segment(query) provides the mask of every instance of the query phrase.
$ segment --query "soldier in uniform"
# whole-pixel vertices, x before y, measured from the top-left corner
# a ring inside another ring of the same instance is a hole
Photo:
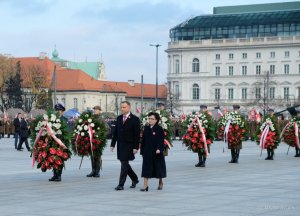
[[[200,105],[200,112],[205,115],[208,120],[208,128],[213,127],[214,127],[214,123],[212,117],[209,113],[207,109],[207,105]],[[198,151],[198,158],[199,160],[197,164],[195,164],[195,167],[205,167],[206,159],[206,155],[204,149]],[[210,145],[207,145],[208,151],[210,154]],[[206,137],[213,141],[214,139],[214,137]]]
[[[67,118],[63,116],[64,110],[65,112],[65,107],[61,104],[59,103],[54,106],[55,111],[59,112],[60,118],[60,120],[65,122],[67,125]],[[52,177],[48,180],[51,181],[60,182],[61,180],[62,169],[58,170],[57,170],[53,168],[53,177]]]
[[[233,145],[230,143],[228,143],[228,148],[231,149],[231,161],[230,159],[229,163],[238,163],[240,151],[241,148],[242,150],[242,141],[243,137],[238,137],[239,141],[237,144]],[[240,106],[238,105],[233,105],[233,112],[240,115]],[[244,120],[242,116],[240,117]]]
[[[100,170],[102,162],[101,157],[101,155],[97,155],[95,152],[92,157],[92,154],[91,157],[91,161],[92,169],[91,173],[86,176],[88,177],[100,177]],[[100,106],[94,106],[93,109],[95,118],[100,121],[104,121],[103,120],[101,116],[101,111],[102,111]]]

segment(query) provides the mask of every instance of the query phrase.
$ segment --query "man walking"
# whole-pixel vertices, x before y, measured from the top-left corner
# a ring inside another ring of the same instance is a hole
[[[129,162],[135,159],[134,153],[135,155],[138,150],[139,146],[140,130],[140,121],[138,117],[134,115],[130,112],[131,106],[128,101],[122,101],[121,104],[121,110],[123,114],[117,117],[117,120],[111,143],[111,151],[113,151],[117,142],[117,157],[119,161],[120,159],[121,165],[121,169],[120,174],[119,183],[115,190],[124,190],[124,185],[126,180],[127,174],[131,178],[132,182],[131,188],[135,188],[137,183],[139,182],[136,173],[132,169]]]
[[[21,117],[21,113],[18,113],[16,118],[14,119],[13,124],[15,128],[15,149],[17,149],[18,145],[17,147],[20,137],[20,129]]]

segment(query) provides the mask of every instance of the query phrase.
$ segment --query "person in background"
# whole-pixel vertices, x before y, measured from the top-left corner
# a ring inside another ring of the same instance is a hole
[[[15,130],[15,136],[14,134],[15,140],[15,149],[17,149],[18,145],[17,147],[20,137],[20,129],[21,117],[21,113],[18,113],[16,117],[13,122],[13,123]]]
[[[18,151],[22,151],[22,145],[25,141],[25,145],[28,151],[31,151],[31,149],[30,149],[28,141],[29,133],[30,126],[28,124],[27,117],[28,116],[24,113],[20,123],[19,136],[20,136],[19,143],[17,149]]]

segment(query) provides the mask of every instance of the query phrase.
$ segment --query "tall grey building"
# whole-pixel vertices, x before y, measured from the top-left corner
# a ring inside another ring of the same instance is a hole
[[[199,104],[206,103],[211,110],[214,106],[228,107],[234,104],[240,104],[244,112],[253,106],[262,111],[268,107],[280,110],[300,102],[300,1],[296,2],[220,7],[215,7],[213,15],[203,15],[192,18],[177,25],[170,30],[170,41],[167,48],[168,58],[168,73],[167,78],[176,113],[183,113],[199,110]]]

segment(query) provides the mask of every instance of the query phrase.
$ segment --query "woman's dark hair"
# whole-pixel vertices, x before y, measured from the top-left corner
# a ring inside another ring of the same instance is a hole
[[[149,116],[147,117],[154,116],[157,121],[156,124],[158,124],[160,120],[160,115],[158,113],[154,112],[150,112],[150,114],[149,112],[147,116]]]

